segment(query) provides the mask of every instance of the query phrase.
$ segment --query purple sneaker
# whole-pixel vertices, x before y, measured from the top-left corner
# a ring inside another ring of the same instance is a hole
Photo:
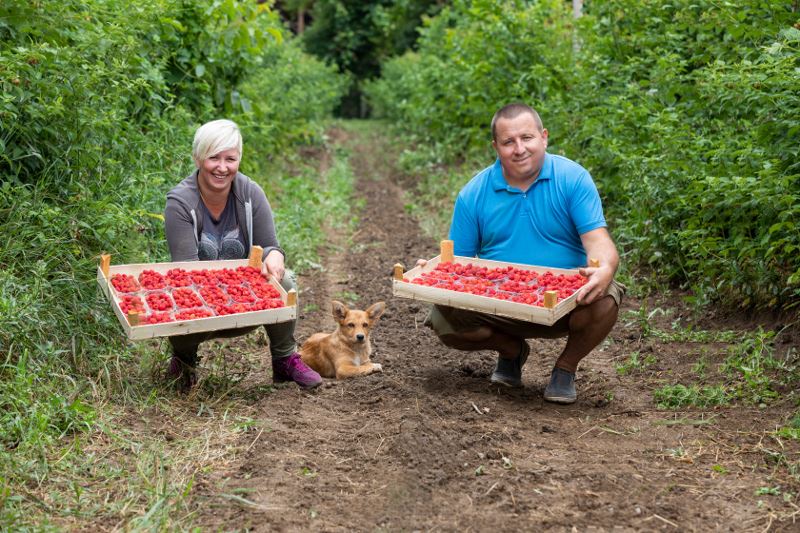
[[[197,375],[195,370],[196,358],[192,358],[189,362],[182,360],[178,355],[173,355],[169,362],[166,374],[167,379],[176,384],[178,388],[181,392],[189,392],[197,383]]]
[[[320,375],[315,371],[307,366],[302,360],[298,352],[294,352],[287,357],[279,359],[273,359],[272,363],[273,371],[273,381],[277,383],[282,382],[294,381],[302,388],[310,389],[319,386],[322,382]]]

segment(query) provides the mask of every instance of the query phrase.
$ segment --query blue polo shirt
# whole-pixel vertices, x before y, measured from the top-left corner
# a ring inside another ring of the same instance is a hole
[[[579,235],[595,229],[607,226],[597,188],[587,170],[567,158],[546,153],[541,171],[535,182],[525,191],[510,186],[505,180],[499,160],[473,177],[461,190],[456,200],[449,238],[454,241],[455,255],[558,268],[575,268],[587,265],[586,254]]]

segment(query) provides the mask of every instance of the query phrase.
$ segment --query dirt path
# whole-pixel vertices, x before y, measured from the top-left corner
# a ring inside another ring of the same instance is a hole
[[[722,531],[800,530],[792,521],[799,487],[788,466],[798,461],[796,445],[769,436],[793,409],[792,405],[675,411],[657,411],[652,398],[653,388],[680,380],[702,352],[712,366],[723,358],[725,346],[719,343],[664,343],[643,334],[640,324],[623,314],[611,337],[583,364],[578,377],[579,402],[567,407],[544,403],[541,394],[562,341],[531,341],[533,352],[524,370],[525,388],[516,391],[500,390],[487,382],[495,360],[491,352],[466,354],[444,348],[422,324],[427,310],[418,303],[392,298],[389,279],[394,262],[412,265],[416,258],[436,255],[437,243],[421,234],[415,221],[404,213],[402,192],[387,165],[378,163],[393,151],[386,140],[340,131],[334,138],[353,150],[351,162],[358,179],[357,195],[366,201],[352,245],[332,234],[337,251],[325,259],[328,271],[301,278],[299,341],[317,331],[330,330],[329,298],[354,298],[358,308],[383,299],[389,306],[374,334],[375,361],[383,365],[384,373],[344,382],[330,381],[313,393],[302,392],[294,386],[280,386],[257,402],[262,424],[242,437],[227,469],[206,473],[197,485],[198,522],[208,529],[251,529],[260,531],[351,530],[539,531],[604,530]],[[633,351],[654,356],[648,369],[620,375],[613,364],[628,360]],[[640,302],[628,298],[624,310],[638,310]]]

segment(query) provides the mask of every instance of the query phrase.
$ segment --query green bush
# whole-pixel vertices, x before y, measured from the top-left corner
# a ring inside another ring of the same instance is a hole
[[[158,128],[168,121],[168,89],[161,71],[164,61],[156,46],[147,38],[151,24],[158,26],[159,13],[167,2],[155,0],[140,2],[133,10],[119,9],[113,1],[30,2],[11,0],[0,7],[0,20],[5,21],[0,28],[0,83],[3,89],[0,98],[0,171],[5,177],[27,183],[48,179],[58,179],[57,193],[67,197],[74,182],[120,175],[132,146],[145,142],[143,128]]]
[[[383,65],[382,78],[367,85],[366,93],[378,114],[403,124],[423,140],[442,146],[448,160],[463,157],[464,153],[479,150],[483,155],[490,140],[489,124],[493,111],[509,101],[523,100],[537,104],[544,113],[557,106],[569,86],[572,43],[571,21],[566,15],[566,3],[556,0],[545,0],[514,9],[503,0],[457,1],[427,22],[421,33],[418,53],[411,52]]]
[[[247,138],[248,150],[254,147],[258,157],[246,156],[249,171],[256,175],[265,172],[270,163],[283,158],[285,150],[299,143],[306,143],[322,138],[324,119],[329,116],[346,89],[348,79],[336,73],[335,68],[302,52],[298,44],[294,42],[288,42],[280,46],[270,48],[264,54],[264,61],[270,67],[246,78],[240,88],[240,97],[248,102],[248,107],[231,117],[242,125],[242,134]]]
[[[279,48],[285,37],[285,33],[276,14],[264,3],[221,0],[198,2],[191,0],[172,0],[175,5],[172,11],[160,17],[158,40],[162,43],[162,53],[168,52],[165,76],[179,103],[186,105],[195,113],[220,112],[227,114],[241,110],[248,110],[252,102],[241,94],[240,86],[247,77],[263,75],[266,69],[274,67],[272,60],[281,54],[274,49]],[[263,100],[257,96],[254,102]]]
[[[660,10],[625,0],[589,5],[589,16],[582,22],[586,38],[580,66],[586,70],[591,89],[579,91],[575,115],[580,117],[563,142],[566,151],[576,153],[600,181],[609,209],[618,222],[617,236],[633,261],[646,263],[666,277],[692,289],[705,300],[718,299],[744,306],[795,306],[800,300],[800,263],[795,252],[800,238],[790,227],[797,225],[800,206],[797,157],[800,126],[798,119],[798,31],[790,26],[796,19],[787,6],[755,0],[734,6],[705,2],[661,2]]]

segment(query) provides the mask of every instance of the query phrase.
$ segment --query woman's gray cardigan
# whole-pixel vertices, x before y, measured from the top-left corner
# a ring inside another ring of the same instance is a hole
[[[165,210],[165,230],[172,261],[198,261],[198,246],[202,230],[203,218],[201,210],[201,197],[197,182],[198,170],[183,180],[168,193]],[[264,249],[264,257],[275,248],[285,255],[278,242],[271,208],[265,194],[259,185],[238,171],[232,184],[230,194],[234,195],[237,220],[246,245],[247,257],[253,244],[258,245]]]

